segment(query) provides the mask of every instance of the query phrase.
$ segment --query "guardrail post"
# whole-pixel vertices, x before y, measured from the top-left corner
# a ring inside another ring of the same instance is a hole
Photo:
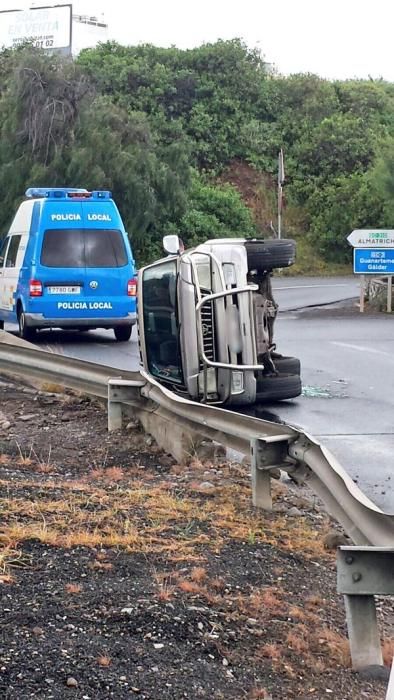
[[[371,666],[383,665],[381,646],[377,622],[376,611],[374,596],[364,595],[344,595],[349,641],[353,669],[358,670]]]
[[[118,379],[110,379],[108,382],[108,431],[113,431],[122,429],[122,409],[121,398],[117,390],[119,381]]]
[[[269,471],[267,470],[265,461],[263,456],[265,445],[260,439],[251,439],[251,468],[252,490],[252,498],[254,506],[262,509],[272,511],[271,479]]]
[[[389,547],[355,546],[344,546],[337,549],[337,590],[344,595],[352,665],[355,670],[366,669],[371,666],[383,666],[381,644],[377,621],[374,595],[394,595],[394,549]]]

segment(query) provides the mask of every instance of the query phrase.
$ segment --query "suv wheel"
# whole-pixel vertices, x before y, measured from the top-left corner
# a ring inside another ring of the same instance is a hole
[[[280,374],[276,376],[267,376],[261,375],[257,377],[256,403],[261,403],[267,401],[279,401],[294,398],[300,395],[302,391],[301,379],[299,375],[284,375]]]
[[[276,358],[274,352],[271,356],[276,369],[280,374],[296,375],[300,375],[301,371],[301,364],[299,359],[295,357],[278,355]]]
[[[296,245],[294,240],[290,239],[270,239],[264,240],[246,240],[245,247],[247,252],[248,270],[268,271],[277,268],[283,268],[292,265],[295,261]]]

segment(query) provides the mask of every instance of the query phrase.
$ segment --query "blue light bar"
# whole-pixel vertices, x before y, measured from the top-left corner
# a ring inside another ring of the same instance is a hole
[[[106,191],[102,190],[104,191],[92,191],[92,197],[96,199],[110,199],[112,198],[112,194],[110,191]]]
[[[89,192],[85,189],[69,188],[36,188],[28,188],[25,193],[25,196],[29,198],[48,198],[52,197],[57,198],[66,198],[68,193],[72,192],[75,193],[85,193]]]
[[[111,199],[112,195],[110,191],[89,191],[85,189],[71,188],[28,188],[25,193],[25,196],[29,198],[37,198],[76,199],[80,198],[83,199],[94,199],[96,200]]]

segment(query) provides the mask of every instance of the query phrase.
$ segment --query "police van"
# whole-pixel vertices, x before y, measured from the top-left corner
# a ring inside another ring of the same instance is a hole
[[[4,328],[4,322],[18,322],[21,338],[31,339],[37,329],[52,328],[87,330],[97,328],[113,329],[117,341],[128,341],[136,318],[136,293],[135,264],[125,228],[116,205],[108,191],[93,191],[71,188],[31,188],[26,191],[26,200],[21,203],[5,238],[0,244],[0,328]]]

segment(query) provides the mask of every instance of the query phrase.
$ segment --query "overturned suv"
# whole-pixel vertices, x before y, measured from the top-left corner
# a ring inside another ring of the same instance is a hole
[[[169,256],[140,270],[138,284],[138,320],[140,351],[144,370],[169,389],[190,399],[200,402],[231,405],[245,405],[293,398],[301,394],[300,362],[297,358],[284,356],[277,352],[274,340],[274,324],[278,308],[272,295],[271,278],[273,269],[289,267],[295,261],[295,241],[287,239],[212,239],[190,250],[183,251],[183,246],[177,236],[166,236],[163,241],[165,249]]]

